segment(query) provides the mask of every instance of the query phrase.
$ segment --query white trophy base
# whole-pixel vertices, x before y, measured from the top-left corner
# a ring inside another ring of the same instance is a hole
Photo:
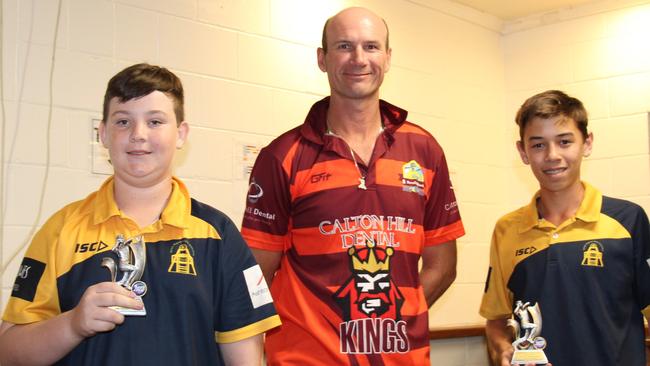
[[[532,350],[516,350],[514,351],[511,363],[513,365],[533,363],[536,364],[542,364],[547,365],[548,361],[544,352],[540,349],[536,349]]]
[[[143,305],[143,309],[135,309],[127,308],[119,306],[111,306],[110,308],[126,316],[145,316],[146,314],[146,310]],[[136,299],[142,302],[142,298],[138,297]]]

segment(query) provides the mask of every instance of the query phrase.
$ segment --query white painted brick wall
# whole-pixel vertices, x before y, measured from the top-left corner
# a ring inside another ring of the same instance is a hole
[[[316,66],[316,48],[320,43],[322,25],[327,17],[346,5],[366,5],[385,17],[390,25],[394,60],[382,91],[382,97],[411,111],[410,119],[430,130],[446,150],[468,235],[460,240],[458,280],[431,311],[432,325],[470,324],[483,321],[476,312],[482,294],[489,242],[494,221],[507,211],[526,203],[537,186],[527,167],[520,162],[513,144],[518,134],[511,118],[526,97],[550,87],[562,88],[582,99],[589,109],[596,138],[594,155],[585,162],[584,176],[609,194],[626,197],[650,208],[650,181],[646,113],[650,107],[650,67],[648,45],[620,37],[644,32],[644,22],[629,21],[631,12],[642,9],[633,19],[648,13],[648,6],[597,14],[503,35],[485,25],[496,24],[491,17],[438,0],[311,1],[289,0],[250,0],[217,2],[209,0],[63,0],[57,45],[54,78],[51,170],[41,223],[65,203],[85,197],[107,177],[90,174],[90,119],[99,116],[105,84],[114,73],[129,64],[145,61],[160,64],[175,70],[185,83],[187,119],[191,123],[190,141],[178,160],[177,173],[185,179],[194,196],[228,213],[237,224],[241,220],[246,186],[234,161],[243,142],[263,143],[301,123],[311,104],[328,93],[327,78]],[[7,128],[2,145],[11,161],[7,164],[3,260],[21,246],[35,218],[45,163],[45,129],[49,98],[49,84],[56,2],[45,0],[3,0],[4,89]],[[483,340],[479,337],[433,342],[432,359],[435,365],[467,366],[486,365]],[[6,302],[19,259],[14,260],[2,277],[2,306]],[[15,137],[14,152],[9,150]]]

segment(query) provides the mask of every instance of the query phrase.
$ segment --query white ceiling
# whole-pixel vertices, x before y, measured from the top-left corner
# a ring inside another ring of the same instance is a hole
[[[516,19],[539,13],[576,6],[587,3],[598,2],[594,0],[451,0],[454,2],[462,4],[483,12],[493,15],[505,21]]]

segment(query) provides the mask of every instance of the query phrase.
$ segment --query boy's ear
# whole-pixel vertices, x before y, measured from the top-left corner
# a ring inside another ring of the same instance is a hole
[[[98,130],[100,141],[105,148],[108,148],[106,141],[106,136],[105,138],[106,130],[106,123],[105,121],[101,121],[98,126]]]
[[[522,141],[517,141],[516,143],[516,147],[520,155],[522,162],[527,165],[529,164],[529,161],[523,145]]]
[[[189,133],[189,124],[185,121],[183,121],[178,127],[178,137],[176,141],[176,147],[177,149],[181,149],[184,145],[187,139],[187,137]]]
[[[583,156],[586,157],[590,156],[593,146],[593,142],[594,136],[593,138],[593,133],[590,132],[585,140],[584,145],[584,147]]]

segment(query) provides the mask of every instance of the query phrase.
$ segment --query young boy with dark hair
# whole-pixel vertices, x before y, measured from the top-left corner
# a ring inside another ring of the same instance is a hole
[[[261,365],[262,332],[279,325],[279,321],[260,269],[234,224],[222,212],[191,198],[184,184],[171,174],[173,157],[186,141],[189,128],[183,114],[183,90],[180,80],[167,69],[146,64],[137,64],[122,70],[109,81],[104,101],[103,118],[99,130],[102,142],[108,148],[114,173],[100,188],[85,199],[68,205],[53,215],[35,236],[24,258],[0,327],[0,360],[1,364],[124,365]],[[136,273],[142,274],[138,281],[122,286],[114,281],[119,273],[123,279]]]
[[[548,342],[544,353],[554,366],[615,366],[645,366],[644,327],[642,312],[650,303],[650,229],[644,209],[633,203],[604,196],[595,188],[580,179],[581,161],[592,152],[593,134],[587,131],[587,112],[580,101],[555,89],[532,96],[521,107],[516,117],[521,139],[516,145],[522,161],[530,167],[541,187],[528,205],[506,215],[497,222],[492,239],[489,272],[480,312],[487,320],[486,330],[489,350],[495,365],[508,366],[513,353],[511,331],[505,326],[516,301],[538,303],[542,316],[542,336]]]

